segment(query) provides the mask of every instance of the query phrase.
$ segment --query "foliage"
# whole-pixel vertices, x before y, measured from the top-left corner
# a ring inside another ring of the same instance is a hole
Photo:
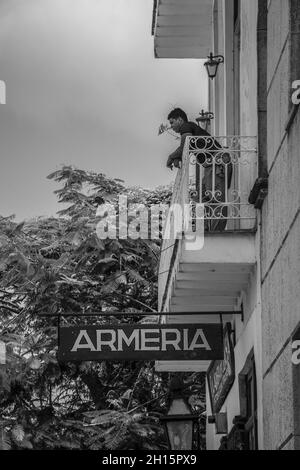
[[[0,424],[0,449],[152,449],[166,448],[166,443],[158,417],[166,411],[167,374],[156,374],[153,363],[117,363],[103,362],[61,363],[57,361],[57,318],[50,315],[72,313],[74,317],[61,319],[62,324],[79,322],[77,314],[104,313],[92,318],[95,324],[116,323],[120,320],[113,313],[117,311],[126,313],[121,322],[141,321],[143,317],[132,314],[146,311],[155,316],[157,305],[157,270],[161,240],[100,240],[96,233],[98,206],[108,202],[116,206],[119,194],[126,194],[129,202],[147,204],[170,203],[171,188],[158,188],[153,191],[136,188],[126,188],[120,180],[108,178],[104,175],[65,166],[48,177],[63,185],[56,193],[60,202],[68,206],[61,209],[59,217],[38,218],[17,224],[12,217],[0,219],[0,339],[6,345],[7,364],[0,364],[0,403],[2,420]],[[91,323],[91,317],[80,317],[80,324]]]

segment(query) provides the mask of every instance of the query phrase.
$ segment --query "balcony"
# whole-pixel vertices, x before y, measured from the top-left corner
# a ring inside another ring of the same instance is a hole
[[[256,137],[227,136],[225,137],[190,137],[186,139],[183,155],[182,168],[178,170],[171,205],[167,219],[161,251],[159,274],[159,311],[167,313],[163,320],[167,323],[212,323],[220,321],[220,315],[240,310],[242,292],[246,290],[256,262],[255,240],[256,224],[256,210],[248,201],[250,192],[257,175],[257,141]],[[180,370],[180,364],[170,366],[163,363],[156,363],[157,370]],[[185,364],[183,370],[206,370],[208,364],[198,364],[196,369],[189,369],[190,364]],[[205,315],[190,316],[189,313],[205,312]],[[185,312],[180,316],[172,316],[172,312]],[[180,211],[183,216],[178,218]]]

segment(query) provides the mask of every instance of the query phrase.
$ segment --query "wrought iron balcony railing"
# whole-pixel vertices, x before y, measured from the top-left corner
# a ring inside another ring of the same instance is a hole
[[[196,231],[229,233],[233,231],[253,231],[256,227],[256,210],[248,201],[250,193],[257,176],[257,137],[226,136],[222,137],[204,137],[188,137],[185,144],[181,168],[177,173],[171,204],[171,208],[180,207],[185,215],[188,207],[189,217],[188,224],[186,217],[182,217],[181,227],[174,219],[176,211],[170,209],[165,226],[169,235],[163,237],[161,252],[159,273],[159,298],[161,302],[166,284],[172,284],[172,277],[176,276],[177,264],[176,260],[180,255],[180,244],[178,234],[195,232]],[[203,210],[198,210],[199,206]]]
[[[256,137],[227,136],[225,137],[193,137],[188,139],[185,147],[181,171],[188,172],[188,195],[190,204],[199,203],[204,205],[203,217],[205,222],[204,231],[213,231],[254,229],[256,221],[256,211],[248,201],[250,192],[256,177],[257,158]]]

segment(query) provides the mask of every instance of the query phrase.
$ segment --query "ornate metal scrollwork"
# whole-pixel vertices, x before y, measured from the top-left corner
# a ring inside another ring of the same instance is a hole
[[[256,137],[229,136],[219,137],[206,136],[190,137],[185,164],[185,168],[190,168],[188,180],[189,182],[189,195],[190,201],[197,202],[204,204],[205,208],[204,218],[210,220],[222,220],[255,219],[255,213],[248,202],[248,188],[245,188],[245,176],[256,164]]]

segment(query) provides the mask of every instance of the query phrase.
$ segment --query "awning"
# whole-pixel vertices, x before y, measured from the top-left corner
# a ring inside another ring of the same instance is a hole
[[[153,22],[154,48],[155,57],[160,58],[188,58],[205,59],[212,50],[213,0],[154,0]]]

